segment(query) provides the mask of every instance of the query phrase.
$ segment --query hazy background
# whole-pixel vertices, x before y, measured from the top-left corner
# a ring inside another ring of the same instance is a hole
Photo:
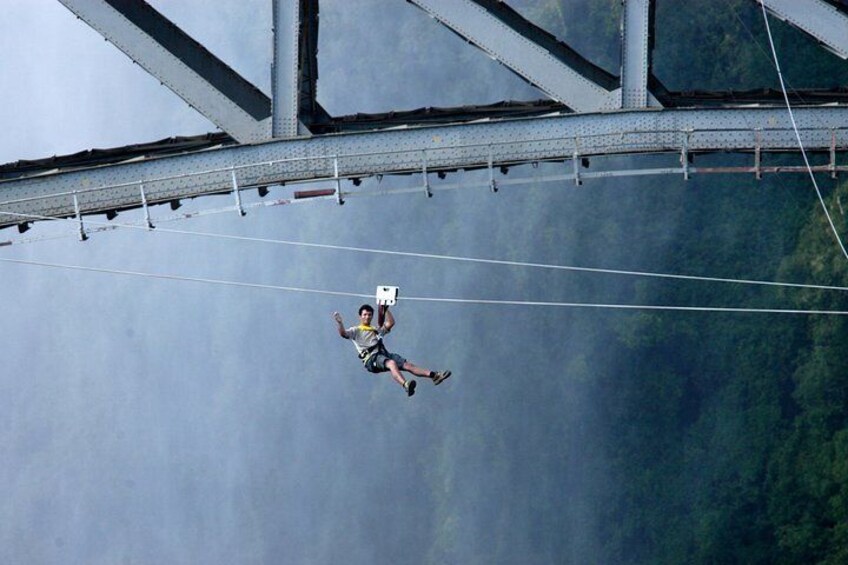
[[[629,401],[615,394],[641,363],[609,338],[614,327],[622,340],[638,341],[643,327],[659,321],[633,314],[399,302],[389,346],[423,366],[453,369],[455,377],[436,389],[423,382],[411,400],[388,377],[365,374],[350,345],[337,337],[330,314],[338,309],[352,325],[359,300],[40,268],[3,263],[0,393],[0,561],[7,563],[402,563],[575,562],[592,561],[613,526],[600,521],[626,478],[610,473],[610,414]],[[691,252],[676,240],[680,225],[706,238],[697,251],[708,257],[714,245],[740,243],[740,256],[755,248],[760,263],[778,265],[787,245],[779,238],[761,239],[758,225],[738,226],[729,242],[710,240],[710,225],[740,210],[754,212],[775,196],[759,190],[716,205],[716,216],[705,218],[686,206],[708,181],[664,178],[652,181],[594,181],[578,189],[570,185],[508,188],[494,195],[482,188],[423,196],[351,200],[344,206],[317,204],[195,219],[170,226],[189,230],[423,252],[640,270],[661,269],[665,258]],[[0,163],[213,131],[213,126],[63,7],[51,0],[4,0],[0,36],[0,125]],[[74,238],[2,248],[3,257],[370,294],[378,284],[397,284],[405,295],[526,300],[661,301],[660,291],[630,281],[337,252],[118,229],[81,243]],[[540,98],[538,92],[406,2],[321,0],[319,101],[333,115]],[[270,2],[156,1],[151,4],[264,91],[270,92]],[[553,32],[578,48],[589,33],[597,40],[582,45],[587,55],[617,73],[617,15],[584,24],[563,5]],[[541,17],[538,3],[514,2],[528,17]],[[712,276],[746,276],[715,261]],[[672,402],[687,393],[671,374]],[[704,357],[732,355],[704,343]],[[230,201],[210,199],[191,206],[226,205]],[[383,179],[399,187],[411,179]],[[735,188],[755,185],[745,178]]]

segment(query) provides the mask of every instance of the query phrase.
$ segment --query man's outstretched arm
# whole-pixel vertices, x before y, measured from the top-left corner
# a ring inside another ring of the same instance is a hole
[[[384,306],[385,310],[385,321],[383,325],[383,332],[386,333],[390,332],[392,328],[395,324],[395,320],[388,306]]]
[[[337,325],[337,330],[340,337],[347,339],[346,330],[344,327],[342,317],[338,312],[334,312],[333,317]]]

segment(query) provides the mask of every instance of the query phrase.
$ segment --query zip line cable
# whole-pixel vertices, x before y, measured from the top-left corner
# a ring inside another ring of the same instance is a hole
[[[163,228],[154,230],[159,232],[244,241],[387,255],[486,264],[617,275],[797,288],[846,291],[848,287],[715,277],[575,266],[467,257],[438,254],[409,252],[232,235]],[[848,311],[799,309],[692,306],[570,302],[422,297],[404,297],[404,301],[496,305],[533,306],[635,310],[746,313],[848,315]],[[371,299],[372,295],[368,294],[207,278],[93,267],[7,258],[0,258],[0,262],[71,270],[239,287]],[[813,172],[799,132],[778,59],[764,2],[760,1],[768,39],[790,121],[807,170],[832,232],[844,256],[848,259],[848,253],[837,231]],[[119,228],[140,229],[151,232],[151,227],[137,224],[118,224],[88,220],[89,224],[100,225],[97,231]],[[1,213],[22,218],[47,220],[82,221],[78,219],[54,217],[10,212]]]
[[[848,287],[715,277],[599,268],[465,257],[437,254],[408,252],[241,236],[162,228],[156,228],[159,232],[235,240],[398,256],[498,265],[617,275],[783,287],[809,289],[846,291]],[[473,299],[422,297],[404,297],[408,301],[503,305],[546,306],[643,310],[731,312],[848,315],[847,311],[716,307],[644,305]],[[371,298],[371,294],[366,294],[224,280],[70,265],[5,258],[0,258],[1,262],[112,274],[242,287],[363,298]],[[848,253],[837,231],[817,183],[801,138],[789,99],[770,29],[765,5],[761,1],[761,6],[773,59],[792,126],[808,172],[831,229],[844,256],[848,259]],[[99,222],[89,220],[89,224],[101,224],[101,230],[119,228],[151,230],[148,226]],[[9,215],[33,219],[76,221],[75,219],[4,212]]]
[[[225,239],[356,252],[476,263],[615,275],[726,283],[805,289],[845,291],[848,287],[719,277],[586,267],[466,257],[437,254],[408,252],[313,243],[285,240],[240,236],[157,227],[156,231],[170,233]],[[794,116],[789,100],[784,79],[779,64],[764,5],[761,3],[768,37],[773,58],[769,60],[777,70],[785,103],[788,110],[795,135],[820,203],[843,254],[848,258],[848,254],[837,232],[812,171]],[[138,224],[120,224],[87,220],[88,224],[98,225],[101,227],[89,231],[97,232],[123,228],[150,231],[149,227]],[[18,213],[3,210],[3,214],[30,219],[71,221],[77,223],[77,219]],[[730,0],[726,0],[734,14],[752,39],[755,39],[753,33],[733,7]],[[49,239],[57,239],[66,236],[52,236],[20,240],[15,243],[27,243]],[[755,41],[753,42],[764,56],[768,58],[768,53]],[[8,246],[13,242],[0,242]],[[170,219],[184,219],[182,216]]]
[[[787,92],[772,36],[765,4],[760,0],[761,7],[769,42],[785,103],[796,138],[806,167],[813,184],[820,203],[835,238],[845,258],[848,259],[848,253],[838,233],[820,190],[814,174],[811,168],[807,154],[802,142]]]
[[[364,294],[338,291],[334,291],[297,287],[235,281],[187,276],[114,269],[76,265],[6,258],[0,258],[0,262],[25,265],[91,272],[159,279],[212,284],[236,287],[319,294],[350,297],[367,298],[373,298],[373,294]]]
[[[483,264],[613,275],[724,283],[816,290],[848,291],[848,287],[842,286],[798,283],[691,275],[578,266],[469,257],[440,254],[411,252],[350,246],[304,242],[300,241],[234,235],[157,227],[152,230],[145,225],[95,221],[87,220],[89,224],[98,225],[114,229],[121,228],[238,241],[272,244],[320,249],[384,255]],[[62,220],[77,223],[75,219],[8,212],[0,210],[0,213],[33,219],[50,220]]]
[[[786,314],[848,316],[848,311],[832,310],[761,308],[691,306],[656,305],[538,301],[452,298],[438,297],[413,297],[404,297],[404,301],[417,302],[514,306],[532,306],[599,309],[692,312]],[[148,278],[201,283],[236,287],[317,294],[370,299],[374,296],[369,294],[275,285],[216,279],[112,269],[4,258],[0,258],[0,262],[101,273]]]

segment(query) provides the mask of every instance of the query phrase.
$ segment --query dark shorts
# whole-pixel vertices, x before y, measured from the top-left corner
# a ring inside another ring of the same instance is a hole
[[[365,365],[366,370],[373,373],[385,372],[389,370],[386,365],[386,362],[390,359],[394,360],[397,363],[398,369],[403,369],[406,362],[406,359],[399,355],[394,353],[383,352],[379,352],[374,354],[366,360]]]

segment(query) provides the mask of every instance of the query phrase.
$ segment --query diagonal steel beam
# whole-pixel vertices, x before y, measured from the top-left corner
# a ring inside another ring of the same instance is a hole
[[[619,95],[589,76],[575,65],[569,65],[535,41],[531,40],[514,25],[510,25],[502,13],[505,9],[501,2],[489,0],[408,0],[539,88],[552,98],[563,103],[578,113],[619,108]]]
[[[577,160],[583,156],[675,152],[687,157],[690,153],[713,151],[744,151],[755,153],[777,151],[797,151],[796,139],[785,108],[750,107],[734,108],[642,110],[549,116],[534,118],[320,136],[229,147],[186,154],[34,176],[0,182],[0,227],[21,223],[21,214],[68,217],[82,214],[131,208],[248,187],[320,179],[334,180],[384,174],[445,171],[544,160]],[[848,107],[799,107],[794,111],[806,149],[834,155],[848,151]]]
[[[818,40],[823,45],[843,59],[848,59],[848,16],[833,6],[822,0],[756,0],[776,16],[801,29]]]
[[[213,55],[145,2],[138,0],[59,0],[65,6],[125,53],[133,60],[218,126],[240,142],[254,142],[269,139],[271,134],[271,105],[268,97]]]

